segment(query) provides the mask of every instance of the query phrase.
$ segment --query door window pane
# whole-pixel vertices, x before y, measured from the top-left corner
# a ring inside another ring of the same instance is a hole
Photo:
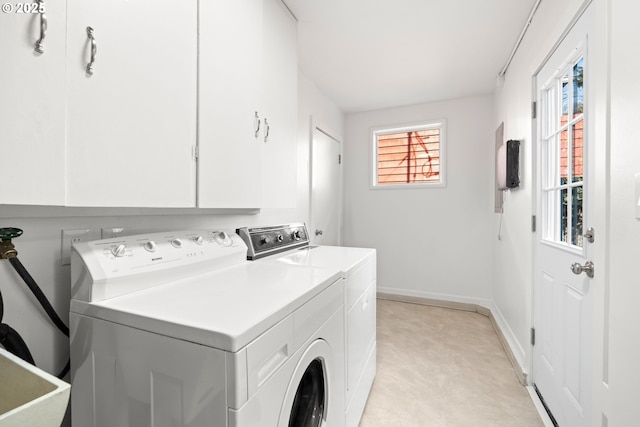
[[[583,132],[584,120],[581,120],[572,126],[572,132],[572,182],[583,182]]]
[[[571,216],[572,234],[571,244],[576,246],[583,247],[583,186],[572,188],[571,210],[572,218]]]
[[[557,183],[560,185],[565,185],[568,181],[568,173],[569,175],[568,166],[568,143],[569,133],[567,129],[566,129],[561,132],[560,137],[560,149],[559,153],[560,159],[560,181]]]
[[[559,147],[557,134],[545,142],[543,158],[546,163],[546,175],[544,178],[544,185],[546,188],[553,187],[558,185],[560,173],[559,174],[558,153]]]
[[[560,234],[559,239],[561,242],[568,243],[568,226],[569,228],[568,219],[568,204],[567,189],[562,189],[559,194],[560,196],[559,204],[560,208]]]
[[[583,58],[580,58],[573,68],[573,115],[576,116],[583,114],[584,104],[584,98],[583,93],[584,89],[583,66]]]
[[[570,84],[569,86],[570,80],[568,72],[567,74],[563,75],[561,79],[562,95],[562,116],[566,118],[567,114],[568,116],[570,97]]]

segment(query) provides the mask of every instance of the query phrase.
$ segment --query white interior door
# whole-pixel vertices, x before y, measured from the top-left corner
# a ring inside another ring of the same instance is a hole
[[[593,186],[590,181],[593,176],[593,112],[589,102],[589,34],[594,25],[591,10],[587,10],[537,75],[536,81],[538,109],[537,208],[539,223],[536,234],[536,261],[534,265],[534,312],[535,344],[533,348],[533,379],[537,389],[559,426],[568,427],[590,425],[592,353],[592,281],[588,271],[579,272],[581,266],[588,265],[593,245],[585,235],[590,224],[593,202]]]
[[[309,232],[313,243],[325,245],[339,245],[340,186],[340,145],[339,141],[323,131],[314,127],[312,144],[311,199],[311,222]]]

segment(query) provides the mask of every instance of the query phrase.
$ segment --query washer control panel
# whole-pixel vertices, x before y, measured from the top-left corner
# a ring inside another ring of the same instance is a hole
[[[85,275],[90,278],[83,286],[88,286],[92,289],[76,292],[72,291],[73,297],[95,301],[96,289],[100,286],[102,298],[111,297],[154,286],[171,279],[209,272],[231,265],[246,262],[247,247],[243,240],[234,232],[217,230],[195,230],[187,231],[142,234],[87,242],[80,242],[73,245],[71,258],[72,268],[72,281],[75,275],[83,283]]]
[[[309,246],[309,237],[304,223],[293,224],[265,227],[259,227],[251,228],[245,227],[237,229],[236,232],[248,246],[247,259],[252,260],[258,259],[273,254],[292,249]]]
[[[225,232],[215,231],[196,231],[194,232],[169,233],[142,235],[93,241],[87,244],[92,252],[101,253],[104,260],[108,263],[113,261],[120,271],[125,267],[138,268],[149,262],[156,262],[168,259],[179,259],[193,257],[215,257],[217,252],[222,249],[237,246],[242,242],[235,234],[231,235]],[[117,260],[123,257],[127,260]]]

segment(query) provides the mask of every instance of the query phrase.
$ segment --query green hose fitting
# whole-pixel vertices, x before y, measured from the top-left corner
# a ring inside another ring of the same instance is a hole
[[[13,238],[19,237],[23,234],[23,230],[17,228],[9,227],[7,228],[0,228],[0,259],[6,259],[13,258],[17,256],[17,251],[11,240]]]

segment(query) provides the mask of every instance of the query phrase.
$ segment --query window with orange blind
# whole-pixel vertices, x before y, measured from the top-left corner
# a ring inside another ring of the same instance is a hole
[[[388,128],[378,128],[373,130],[374,157],[373,162],[373,188],[383,188],[444,186],[444,157],[444,142],[445,130],[444,121],[437,122]]]

